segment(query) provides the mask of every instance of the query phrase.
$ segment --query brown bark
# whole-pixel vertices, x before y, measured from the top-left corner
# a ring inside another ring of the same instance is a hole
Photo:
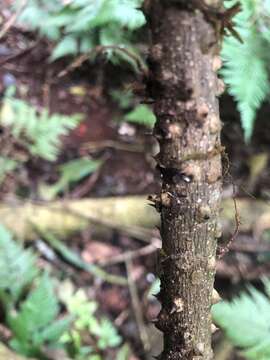
[[[208,360],[213,358],[211,346],[211,317],[210,312],[215,270],[217,224],[221,195],[221,181],[222,171],[221,167],[220,124],[217,96],[218,92],[218,81],[215,71],[220,60],[215,56],[217,40],[212,24],[208,23],[207,18],[191,1],[166,1],[154,0],[151,11],[152,46],[149,59],[152,76],[149,83],[150,96],[155,100],[154,110],[157,117],[157,122],[154,133],[160,145],[160,152],[157,157],[157,161],[163,181],[161,193],[155,199],[156,207],[161,213],[161,234],[163,245],[160,258],[161,278],[161,291],[159,295],[162,307],[156,326],[164,333],[164,350],[160,358],[164,360]]]

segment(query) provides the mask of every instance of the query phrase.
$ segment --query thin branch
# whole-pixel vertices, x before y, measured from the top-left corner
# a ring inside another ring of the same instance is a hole
[[[238,211],[236,198],[237,198],[236,190],[236,186],[233,180],[232,176],[229,172],[230,162],[228,156],[228,154],[224,151],[222,154],[227,163],[227,166],[225,172],[227,176],[227,173],[231,181],[233,188],[233,195],[232,197],[234,206],[235,218],[235,228],[233,233],[231,237],[224,247],[218,247],[217,254],[217,256],[219,259],[223,257],[230,249],[231,244],[234,242],[237,237],[239,233],[240,225],[241,225],[240,216]]]
[[[92,56],[95,56],[101,53],[105,52],[109,50],[118,51],[123,53],[129,57],[130,59],[134,61],[137,67],[138,71],[145,75],[147,74],[147,69],[144,63],[140,57],[129,50],[121,46],[117,45],[110,45],[106,46],[97,46],[93,49],[87,53],[80,56],[74,60],[74,61],[58,74],[58,77],[63,77],[65,76],[72,71],[73,71],[79,67]]]
[[[31,45],[27,48],[22,50],[15,54],[13,54],[7,57],[1,61],[0,62],[0,66],[4,66],[6,64],[10,62],[18,59],[19,58],[24,56],[33,50],[41,41],[41,39],[39,39],[36,41]]]
[[[133,279],[132,276],[132,264],[130,260],[126,260],[126,266],[128,278],[128,284],[132,302],[132,305],[138,328],[141,341],[145,352],[148,352],[150,349],[150,342],[148,334],[145,325],[140,301],[136,284]]]
[[[126,143],[118,141],[110,140],[103,140],[105,141],[100,141],[96,142],[94,141],[88,142],[82,145],[81,150],[84,151],[88,151],[99,150],[105,148],[112,148],[117,150],[140,153],[145,151],[144,150],[142,144],[136,143],[137,144]]]
[[[17,10],[3,26],[2,30],[0,32],[0,39],[4,37],[12,26],[15,24],[18,18],[24,9],[28,2],[28,0],[22,0]]]
[[[51,233],[47,232],[46,233],[42,230],[36,226],[34,226],[35,229],[49,245],[63,257],[66,261],[79,269],[83,270],[100,279],[107,282],[123,286],[127,285],[127,281],[124,277],[110,274],[106,272],[97,266],[92,264],[88,264],[88,263],[82,260],[80,256],[71,250]]]
[[[129,261],[136,258],[146,256],[151,254],[161,248],[161,241],[158,239],[154,239],[151,244],[148,245],[140,248],[140,249],[132,251],[128,251],[118,255],[112,257],[112,258],[104,260],[99,261],[98,264],[102,266],[107,266],[117,264],[123,262]]]

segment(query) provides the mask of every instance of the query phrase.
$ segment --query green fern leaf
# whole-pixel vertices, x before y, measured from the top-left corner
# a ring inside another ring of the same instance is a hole
[[[90,329],[91,332],[98,337],[98,346],[101,350],[105,349],[109,347],[114,347],[118,346],[121,342],[122,340],[120,336],[118,334],[115,327],[114,326],[111,322],[111,321],[106,318],[101,318],[100,322],[96,328],[94,328],[94,327]]]
[[[44,329],[49,323],[53,321],[58,313],[58,307],[57,300],[54,293],[52,283],[46,274],[41,278],[40,282],[34,291],[30,293],[28,297],[25,301],[20,307],[20,311],[16,314],[13,313],[9,315],[8,321],[9,325],[13,332],[16,338],[22,341],[26,341],[32,338],[35,333],[40,331]]]
[[[112,4],[114,4],[114,6],[112,6],[112,17],[114,21],[118,22],[121,26],[126,27],[131,30],[134,30],[141,27],[145,24],[145,18],[142,12],[138,9],[142,4],[143,1],[133,0],[121,0],[119,1],[111,0]]]
[[[68,316],[64,318],[53,322],[43,329],[38,335],[35,341],[33,342],[37,345],[40,345],[45,343],[57,343],[57,342],[65,332],[69,329],[74,318],[73,316]]]
[[[129,122],[136,123],[142,125],[144,125],[152,129],[156,121],[156,118],[154,114],[150,108],[146,105],[138,105],[130,112],[124,116],[124,120]]]
[[[5,299],[9,299],[11,303],[5,305],[10,306],[17,301],[25,287],[30,284],[37,275],[38,271],[35,265],[36,258],[30,250],[24,250],[21,245],[17,243],[13,240],[9,231],[0,224],[0,299],[5,302]]]
[[[57,158],[61,144],[61,137],[68,134],[71,130],[75,128],[82,119],[82,115],[78,114],[70,116],[55,114],[50,115],[47,109],[44,109],[39,112],[23,100],[17,99],[12,96],[5,96],[1,110],[0,117],[0,123],[2,126],[10,128],[12,134],[18,141],[22,138],[25,139],[24,144],[32,155],[37,156],[49,161],[53,161]]]
[[[242,5],[243,11],[235,17],[236,26],[236,30],[240,35],[243,40],[243,45],[232,36],[226,37],[223,45],[222,56],[224,63],[224,67],[221,72],[225,82],[228,86],[229,93],[235,98],[240,115],[246,141],[249,140],[252,134],[256,113],[269,93],[270,86],[268,78],[268,61],[266,58],[266,53],[267,43],[261,33],[257,28],[257,24],[253,17],[256,13],[256,2],[252,1],[242,0]]]
[[[67,55],[72,55],[78,51],[78,42],[75,36],[65,36],[57,45],[54,49],[53,53],[51,57],[51,60],[57,60],[57,59]]]
[[[58,193],[68,189],[69,185],[75,182],[79,181],[88,175],[96,171],[102,165],[102,161],[90,159],[86,157],[81,158],[72,160],[64,164],[59,167],[60,172],[60,176],[59,180],[55,183],[51,185],[46,185],[40,186],[40,194],[42,198],[48,201],[52,200],[56,197]]]
[[[13,348],[20,351],[23,355],[35,355],[39,353],[42,345],[46,342],[48,344],[57,342],[62,335],[68,328],[73,318],[71,317],[56,321],[55,320],[59,312],[59,308],[57,299],[54,293],[54,286],[47,274],[44,274],[36,288],[32,291],[25,301],[21,305],[18,312],[13,311],[8,314],[7,322],[14,336],[10,343]]]
[[[87,52],[95,47],[107,45],[125,46],[132,49],[131,40],[134,32],[145,24],[145,18],[143,13],[140,9],[144,0],[75,0],[65,3],[59,0],[29,0],[22,13],[19,17],[19,21],[33,29],[38,30],[40,34],[56,41],[56,46],[53,51],[51,58],[53,60],[66,55],[76,55],[80,52]],[[132,62],[130,57],[124,56],[122,52],[113,52],[108,50],[108,59],[116,64],[116,59]]]
[[[222,302],[213,306],[212,311],[213,319],[220,327],[224,329],[225,333],[235,346],[240,347],[247,359],[254,360],[265,360],[270,358],[270,335],[269,331],[270,315],[270,299],[251,286],[249,290],[249,294],[245,293],[242,294],[232,302]]]

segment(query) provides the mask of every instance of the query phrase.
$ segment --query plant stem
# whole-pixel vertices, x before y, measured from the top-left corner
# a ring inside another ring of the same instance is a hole
[[[218,92],[218,81],[215,73],[217,61],[218,42],[217,33],[205,15],[198,9],[192,8],[189,1],[178,2],[154,0],[150,14],[153,43],[149,59],[151,74],[148,85],[150,97],[155,100],[154,108],[157,119],[154,134],[160,145],[160,152],[156,157],[162,180],[162,190],[156,198],[156,207],[161,213],[161,234],[163,247],[160,253],[161,289],[159,296],[162,306],[156,326],[164,333],[164,350],[160,358],[164,360],[209,360],[213,358],[211,346],[211,297],[214,281],[216,257],[216,232],[221,196],[221,180],[222,176],[220,134],[221,127],[217,97]]]

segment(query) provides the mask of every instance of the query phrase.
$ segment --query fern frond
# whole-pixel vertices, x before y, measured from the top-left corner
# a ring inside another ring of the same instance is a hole
[[[114,347],[118,346],[121,342],[122,340],[120,336],[118,334],[115,327],[110,320],[106,318],[102,318],[100,321],[99,326],[93,334],[99,337],[98,342],[98,346],[102,351],[102,349],[106,349],[108,347]]]
[[[270,299],[253,287],[249,287],[249,294],[245,292],[231,302],[222,302],[213,306],[212,311],[213,319],[225,332],[227,336],[235,346],[240,347],[245,357],[251,360],[266,360],[270,358],[270,335],[269,331],[270,315]]]
[[[68,134],[71,130],[75,128],[83,117],[79,114],[68,116],[57,114],[50,115],[47,109],[45,109],[38,111],[23,100],[17,99],[12,96],[6,96],[4,99],[0,115],[0,124],[5,127],[8,127],[16,140],[22,141],[32,155],[37,156],[49,161],[53,161],[57,158],[61,144],[61,137]]]
[[[11,300],[11,304],[6,304],[4,305],[9,306],[16,302],[19,297],[26,286],[30,284],[37,275],[38,271],[35,265],[36,257],[30,250],[24,250],[22,246],[13,240],[9,231],[0,224],[0,299],[5,302],[6,297],[5,294],[8,294],[7,299]]]
[[[235,19],[237,31],[243,40],[243,44],[241,44],[232,36],[225,38],[223,46],[222,55],[224,63],[224,67],[221,72],[225,82],[228,86],[228,91],[235,99],[237,103],[237,107],[241,116],[241,120],[244,131],[245,139],[249,140],[252,134],[254,122],[256,117],[256,113],[269,93],[270,86],[268,76],[268,61],[265,55],[267,50],[270,50],[270,46],[257,28],[257,22],[253,20],[256,15],[256,2],[252,1],[242,0],[243,10]]]
[[[133,32],[145,24],[145,18],[143,13],[140,9],[144,0],[74,0],[67,3],[66,4],[59,0],[29,0],[24,10],[18,20],[31,28],[39,31],[42,35],[57,41],[51,59],[54,60],[67,55],[76,55],[80,52],[88,52],[96,47],[110,45],[123,46],[131,48]],[[124,57],[122,53],[117,53],[109,50],[107,55],[110,61],[115,62],[116,58],[131,62],[129,57]]]
[[[59,312],[59,308],[52,281],[47,274],[44,274],[36,288],[32,291],[20,307],[18,312],[12,312],[8,315],[7,322],[13,333],[13,338],[11,341],[11,346],[25,355],[35,355],[40,352],[41,345],[45,343],[56,342],[68,328],[72,319],[71,317],[56,321],[55,320]]]

